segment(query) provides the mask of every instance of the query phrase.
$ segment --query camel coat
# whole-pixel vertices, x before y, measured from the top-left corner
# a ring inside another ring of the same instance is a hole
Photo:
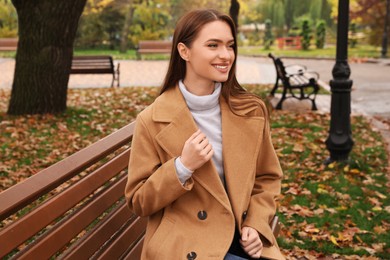
[[[198,128],[177,85],[166,91],[156,99],[154,103],[139,114],[132,144],[127,185],[125,191],[125,195],[128,205],[132,211],[141,216],[149,216],[141,258],[147,260],[218,259],[222,260],[228,251],[234,235],[235,227],[249,226],[255,228],[261,235],[264,246],[262,257],[273,259],[283,259],[269,224],[276,211],[276,198],[280,192],[282,172],[270,138],[268,118],[264,116],[262,110],[257,106],[250,106],[243,104],[240,112],[251,117],[238,116],[232,113],[223,97],[220,97],[224,169],[226,190],[221,181],[212,160],[208,162],[194,172],[192,177],[183,185],[179,181],[175,168],[174,161],[181,153],[185,142]]]

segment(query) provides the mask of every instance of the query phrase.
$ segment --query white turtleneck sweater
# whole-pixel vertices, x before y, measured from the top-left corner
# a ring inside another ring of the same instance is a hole
[[[193,94],[188,91],[182,81],[181,79],[179,82],[179,87],[184,97],[188,107],[198,127],[207,137],[214,151],[212,159],[221,180],[224,186],[224,175],[222,151],[222,135],[221,116],[219,100],[222,83],[215,83],[215,89],[212,94],[204,96],[198,96]],[[176,170],[178,177],[182,184],[183,184],[191,177],[193,172],[185,167],[182,163],[179,156],[175,161]]]

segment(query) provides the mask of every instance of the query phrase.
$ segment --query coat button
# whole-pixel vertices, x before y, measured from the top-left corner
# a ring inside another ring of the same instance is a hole
[[[203,211],[199,211],[198,214],[198,218],[201,220],[205,220],[207,217],[207,212],[202,210]]]
[[[242,220],[244,221],[246,219],[247,215],[247,211],[244,211],[242,215]]]
[[[192,260],[196,259],[197,255],[195,252],[191,252],[187,254],[187,258],[188,260]]]

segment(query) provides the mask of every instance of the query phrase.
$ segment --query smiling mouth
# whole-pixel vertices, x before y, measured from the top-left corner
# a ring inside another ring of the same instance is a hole
[[[225,70],[229,68],[228,67],[227,65],[214,65],[214,67],[221,70]]]

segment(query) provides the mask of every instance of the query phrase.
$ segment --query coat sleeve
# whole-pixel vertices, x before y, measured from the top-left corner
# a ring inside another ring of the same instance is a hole
[[[138,215],[143,216],[148,216],[153,214],[170,204],[182,195],[192,189],[193,185],[193,181],[191,177],[183,186],[178,178],[175,167],[174,158],[162,163],[159,157],[156,149],[154,145],[154,138],[150,133],[140,113],[137,120],[135,131],[132,143],[128,172],[128,178],[125,190],[125,197],[128,205],[131,210]]]
[[[256,172],[255,181],[251,196],[250,202],[247,213],[247,216],[243,223],[243,226],[249,226],[254,228],[268,241],[262,241],[267,245],[275,245],[275,239],[270,226],[270,222],[276,213],[277,207],[277,200],[281,190],[281,182],[283,175],[277,155],[272,144],[270,133],[269,119],[266,117],[266,123],[264,128],[263,137],[261,141],[261,145],[256,165]]]

